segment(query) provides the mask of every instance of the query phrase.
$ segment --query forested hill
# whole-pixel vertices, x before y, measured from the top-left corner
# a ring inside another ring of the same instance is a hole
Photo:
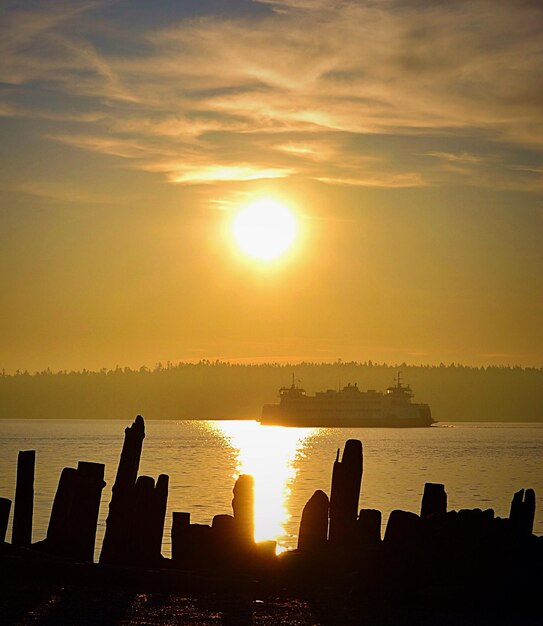
[[[139,413],[150,419],[189,419],[258,418],[263,403],[276,401],[278,387],[290,385],[292,373],[309,394],[355,381],[362,390],[373,389],[381,391],[393,384],[397,371],[401,370],[403,380],[412,386],[416,401],[430,404],[434,418],[439,421],[543,421],[543,368],[498,367],[476,368],[457,365],[421,366],[351,363],[279,365],[275,364],[247,365],[203,361],[197,364],[159,365],[153,369],[132,370],[128,368],[102,371],[20,373],[0,376],[0,418],[116,418],[129,419]]]

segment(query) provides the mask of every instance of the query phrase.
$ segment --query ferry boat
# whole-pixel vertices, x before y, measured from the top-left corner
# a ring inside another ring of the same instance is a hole
[[[395,380],[395,385],[387,388],[385,393],[374,390],[361,391],[356,383],[349,383],[341,389],[318,392],[313,396],[306,394],[305,390],[295,384],[294,376],[290,387],[282,387],[279,391],[280,400],[278,404],[264,404],[260,423],[264,425],[274,425],[302,427],[428,427],[434,423],[429,405],[411,402],[414,394],[410,386],[402,383],[400,371]]]

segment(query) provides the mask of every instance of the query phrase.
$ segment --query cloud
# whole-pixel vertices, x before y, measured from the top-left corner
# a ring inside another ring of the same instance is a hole
[[[90,135],[85,135],[53,134],[48,138],[76,147],[126,159],[149,158],[150,154],[149,147],[143,142],[139,142],[135,139],[118,138],[114,137]]]
[[[408,187],[447,181],[449,176],[471,176],[473,168],[486,167],[481,184],[511,185],[516,176],[519,188],[526,181],[526,172],[519,169],[519,151],[531,151],[529,159],[540,162],[543,141],[541,73],[543,54],[539,43],[543,14],[537,4],[482,1],[428,4],[413,1],[295,0],[260,0],[270,11],[232,16],[212,15],[181,19],[163,28],[128,30],[124,23],[105,25],[100,3],[48,3],[47,11],[37,2],[27,10],[7,10],[0,79],[9,86],[0,98],[1,114],[78,122],[85,126],[72,134],[55,131],[45,135],[80,148],[125,159],[130,166],[161,173],[170,181],[184,184],[250,180],[295,175],[332,184]],[[502,159],[479,161],[471,146],[476,142]],[[23,101],[23,89],[36,91],[32,107]],[[40,108],[44,91],[53,92],[59,97]],[[116,40],[126,43],[126,52],[106,42]],[[75,98],[70,110],[61,105],[62,98]],[[396,138],[402,157],[387,138]],[[500,168],[507,170],[507,180],[501,177]],[[436,136],[443,144],[436,149]]]
[[[455,163],[467,163],[469,164],[480,163],[484,160],[482,156],[466,153],[467,152],[459,153],[437,152],[431,152],[427,155],[450,162]]]
[[[504,190],[521,191],[540,191],[543,187],[543,166],[527,164],[508,164],[501,154],[495,153],[484,154],[439,152],[430,152],[424,155],[438,161],[438,169],[446,173],[450,181],[455,180],[475,186],[493,188],[499,187]]]
[[[219,165],[207,165],[202,167],[189,167],[181,168],[177,173],[173,173],[170,177],[171,181],[177,183],[195,184],[196,183],[209,183],[221,181],[247,181],[280,178],[284,178],[296,172],[291,169],[258,168],[251,165],[235,165],[231,166]]]
[[[48,50],[51,36],[56,32],[87,12],[100,6],[104,2],[81,2],[73,3],[67,2],[50,2],[46,4],[38,2],[16,3],[3,9],[2,21],[0,23],[0,60],[0,73],[3,82],[10,84],[21,84],[32,78],[42,78],[44,71],[69,66],[71,61],[59,57],[55,59]]]
[[[113,202],[110,195],[97,193],[96,190],[86,191],[78,186],[67,183],[56,183],[52,181],[34,181],[14,186],[14,191],[34,196],[57,203],[75,204],[90,204],[94,205],[99,204],[107,205]]]
[[[365,176],[361,175],[355,178],[321,177],[315,179],[320,182],[344,186],[376,187],[381,188],[398,188],[421,187],[427,185],[418,173],[388,174],[379,175],[371,174]]]

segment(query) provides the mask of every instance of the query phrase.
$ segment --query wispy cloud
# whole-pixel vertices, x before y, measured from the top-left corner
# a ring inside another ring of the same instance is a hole
[[[427,185],[418,173],[393,174],[383,174],[379,175],[369,175],[350,178],[324,177],[316,178],[321,182],[339,185],[369,187],[390,188],[422,187]]]
[[[68,182],[62,183],[55,182],[33,181],[15,187],[15,191],[34,196],[57,203],[75,204],[90,204],[94,205],[99,204],[111,204],[112,200],[110,195],[103,193],[96,193],[96,190],[87,191]]]
[[[0,79],[7,86],[0,97],[0,113],[5,116],[26,116],[85,124],[77,133],[49,132],[48,136],[80,148],[127,159],[132,167],[163,173],[170,182],[195,184],[297,175],[331,184],[409,187],[447,181],[447,175],[467,175],[482,164],[487,168],[482,184],[509,185],[516,175],[521,186],[527,177],[517,161],[519,150],[532,151],[533,168],[539,167],[543,142],[541,75],[543,54],[539,41],[543,25],[543,11],[536,4],[482,1],[432,4],[387,0],[379,3],[348,0],[259,0],[272,10],[238,17],[212,16],[182,19],[166,27],[126,34],[121,25],[107,27],[108,40],[130,38],[130,53],[112,47],[95,35],[105,28],[100,12],[102,3],[48,3],[47,10],[40,3],[8,10],[4,22]],[[399,159],[388,140],[365,145],[364,137],[415,138],[412,163]],[[504,182],[498,168],[472,151],[474,141],[499,149],[508,177]],[[444,165],[440,169],[417,157],[424,153]],[[67,111],[61,98],[75,98],[77,103]],[[33,90],[32,106],[25,102],[23,90]],[[429,147],[421,151],[421,139],[430,138]],[[436,137],[441,137],[443,148],[436,149]],[[60,96],[56,99],[42,97],[44,92]]]
[[[461,153],[439,152],[431,152],[427,155],[450,162],[455,163],[465,163],[469,164],[480,163],[484,160],[482,156],[467,153],[465,152]]]
[[[203,167],[188,167],[176,174],[170,176],[171,181],[177,183],[209,183],[221,181],[246,181],[266,179],[283,178],[293,174],[295,170],[289,169],[258,168],[251,165],[235,165],[231,166],[217,165],[208,165]]]

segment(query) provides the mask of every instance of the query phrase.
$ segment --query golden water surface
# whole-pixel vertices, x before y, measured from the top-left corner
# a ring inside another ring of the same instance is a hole
[[[241,474],[251,474],[255,479],[255,540],[259,541],[271,539],[277,541],[279,551],[286,548],[283,541],[286,534],[285,526],[292,516],[289,512],[288,501],[291,494],[291,486],[299,470],[298,461],[305,456],[304,449],[308,440],[315,436],[319,429],[315,428],[289,428],[277,426],[262,427],[259,423],[250,421],[230,421],[226,422],[208,422],[208,427],[215,430],[226,439],[235,451],[237,462],[234,479]]]

